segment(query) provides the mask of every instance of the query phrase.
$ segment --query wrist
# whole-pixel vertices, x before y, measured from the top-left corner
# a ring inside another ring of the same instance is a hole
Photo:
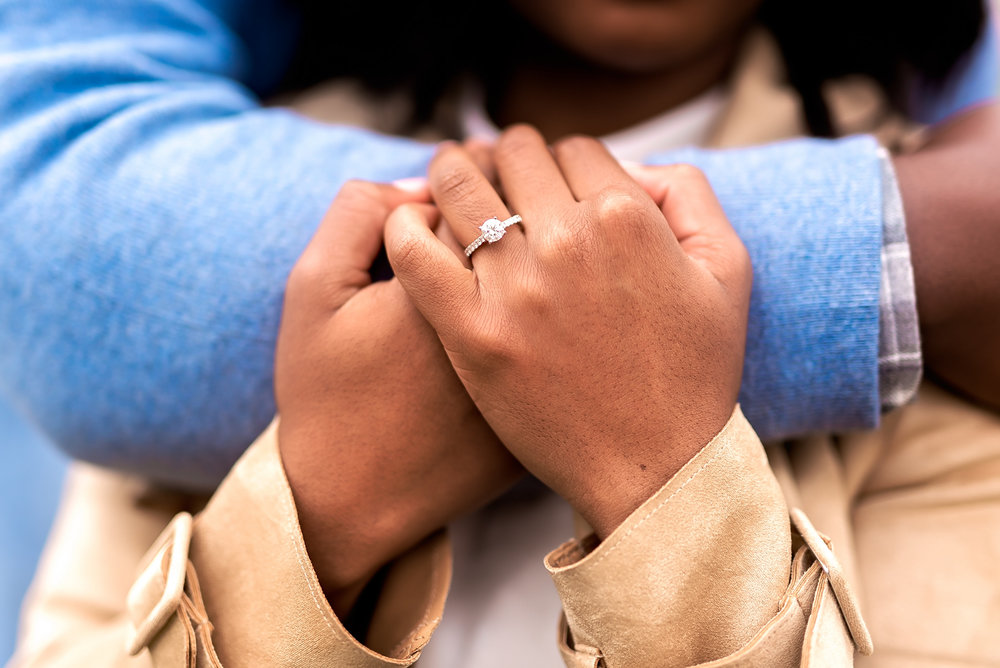
[[[671,437],[664,437],[643,461],[634,461],[617,458],[603,465],[598,473],[590,476],[591,483],[580,487],[584,490],[572,504],[593,529],[599,539],[604,540],[638,508],[663,487],[723,429],[732,415],[734,406],[727,410],[715,411],[689,420],[683,430],[673,430]]]
[[[392,510],[386,503],[386,495],[366,488],[364,481],[369,477],[339,475],[331,477],[328,472],[317,470],[316,458],[310,455],[311,449],[333,447],[325,441],[300,434],[286,427],[283,420],[278,429],[279,448],[286,476],[294,498],[299,523],[310,561],[330,604],[340,619],[346,619],[362,591],[375,574],[399,553],[399,535],[393,528],[406,520],[394,517]],[[338,484],[329,484],[329,480],[336,480]]]

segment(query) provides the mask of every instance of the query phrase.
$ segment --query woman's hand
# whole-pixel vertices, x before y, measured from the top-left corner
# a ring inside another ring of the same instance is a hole
[[[663,200],[655,203],[596,140],[577,138],[562,141],[551,152],[537,131],[519,126],[503,134],[494,149],[497,173],[507,201],[525,224],[509,228],[504,239],[475,251],[472,270],[433,234],[437,214],[427,207],[403,205],[389,217],[385,244],[398,279],[439,335],[463,383],[491,426],[522,464],[571,503],[603,538],[675,473],[725,425],[733,410],[740,382],[751,280],[750,260],[703,176],[690,166],[665,167]],[[434,199],[458,240],[466,245],[479,235],[478,225],[490,217],[506,218],[511,212],[463,149],[448,146],[435,157],[428,174]]]
[[[385,219],[394,207],[404,202],[427,201],[428,194],[412,195],[392,187],[352,181],[344,186],[289,278],[276,357],[276,394],[279,413],[279,448],[296,503],[305,540],[317,572],[335,610],[344,616],[368,580],[380,567],[458,515],[488,501],[516,479],[521,470],[479,414],[455,374],[436,335],[395,280],[370,284],[368,271],[381,246]],[[423,203],[417,210],[427,212],[432,207]]]

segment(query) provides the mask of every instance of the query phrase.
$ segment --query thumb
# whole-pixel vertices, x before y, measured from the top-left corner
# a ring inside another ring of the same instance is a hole
[[[479,306],[478,284],[474,274],[447,244],[436,236],[435,230],[440,220],[440,214],[434,206],[409,203],[398,208],[390,215],[385,228],[385,243],[388,257],[397,279],[418,309],[444,341],[459,332]]]
[[[430,201],[429,188],[402,188],[391,185],[355,180],[351,180],[344,184],[325,215],[306,251],[318,251],[329,264],[331,271],[367,272],[381,248],[385,223],[391,211],[405,203]]]
[[[399,205],[410,202],[428,201],[430,196],[427,188],[398,188],[394,186],[356,180],[351,180],[344,184],[327,211],[312,238],[293,269],[289,278],[289,291],[300,293],[327,308],[338,309],[356,292],[370,283],[369,270],[381,247],[385,223],[390,212]],[[294,289],[303,284],[303,290]]]

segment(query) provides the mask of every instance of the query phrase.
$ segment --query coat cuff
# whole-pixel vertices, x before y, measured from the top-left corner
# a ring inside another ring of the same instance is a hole
[[[388,566],[366,645],[351,636],[327,602],[306,551],[292,495],[280,461],[275,423],[256,441],[236,465],[202,513],[192,523],[186,514],[179,515],[150,551],[128,599],[132,628],[129,651],[135,653],[148,646],[157,666],[295,666],[300,668],[409,666],[416,661],[440,620],[451,576],[451,549],[443,532],[432,536]]]
[[[563,604],[567,636],[561,639],[563,653],[570,665],[585,665],[626,666],[633,668],[694,665],[727,656],[747,644],[775,614],[788,585],[792,547],[787,507],[758,438],[737,407],[725,428],[654,495],[628,517],[604,542],[598,544],[595,536],[569,541],[548,555],[546,562]]]

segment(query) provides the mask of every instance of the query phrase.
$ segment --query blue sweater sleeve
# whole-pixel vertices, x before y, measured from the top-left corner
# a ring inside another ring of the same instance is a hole
[[[343,181],[350,177],[386,180],[423,173],[431,147],[351,129],[319,125],[283,110],[260,108],[250,75],[287,62],[279,0],[5,0],[0,3],[0,317],[0,382],[13,403],[74,456],[192,486],[214,484],[273,414],[272,377],[273,350],[286,275]],[[257,35],[260,47],[238,29],[248,12],[274,28],[273,35]]]

